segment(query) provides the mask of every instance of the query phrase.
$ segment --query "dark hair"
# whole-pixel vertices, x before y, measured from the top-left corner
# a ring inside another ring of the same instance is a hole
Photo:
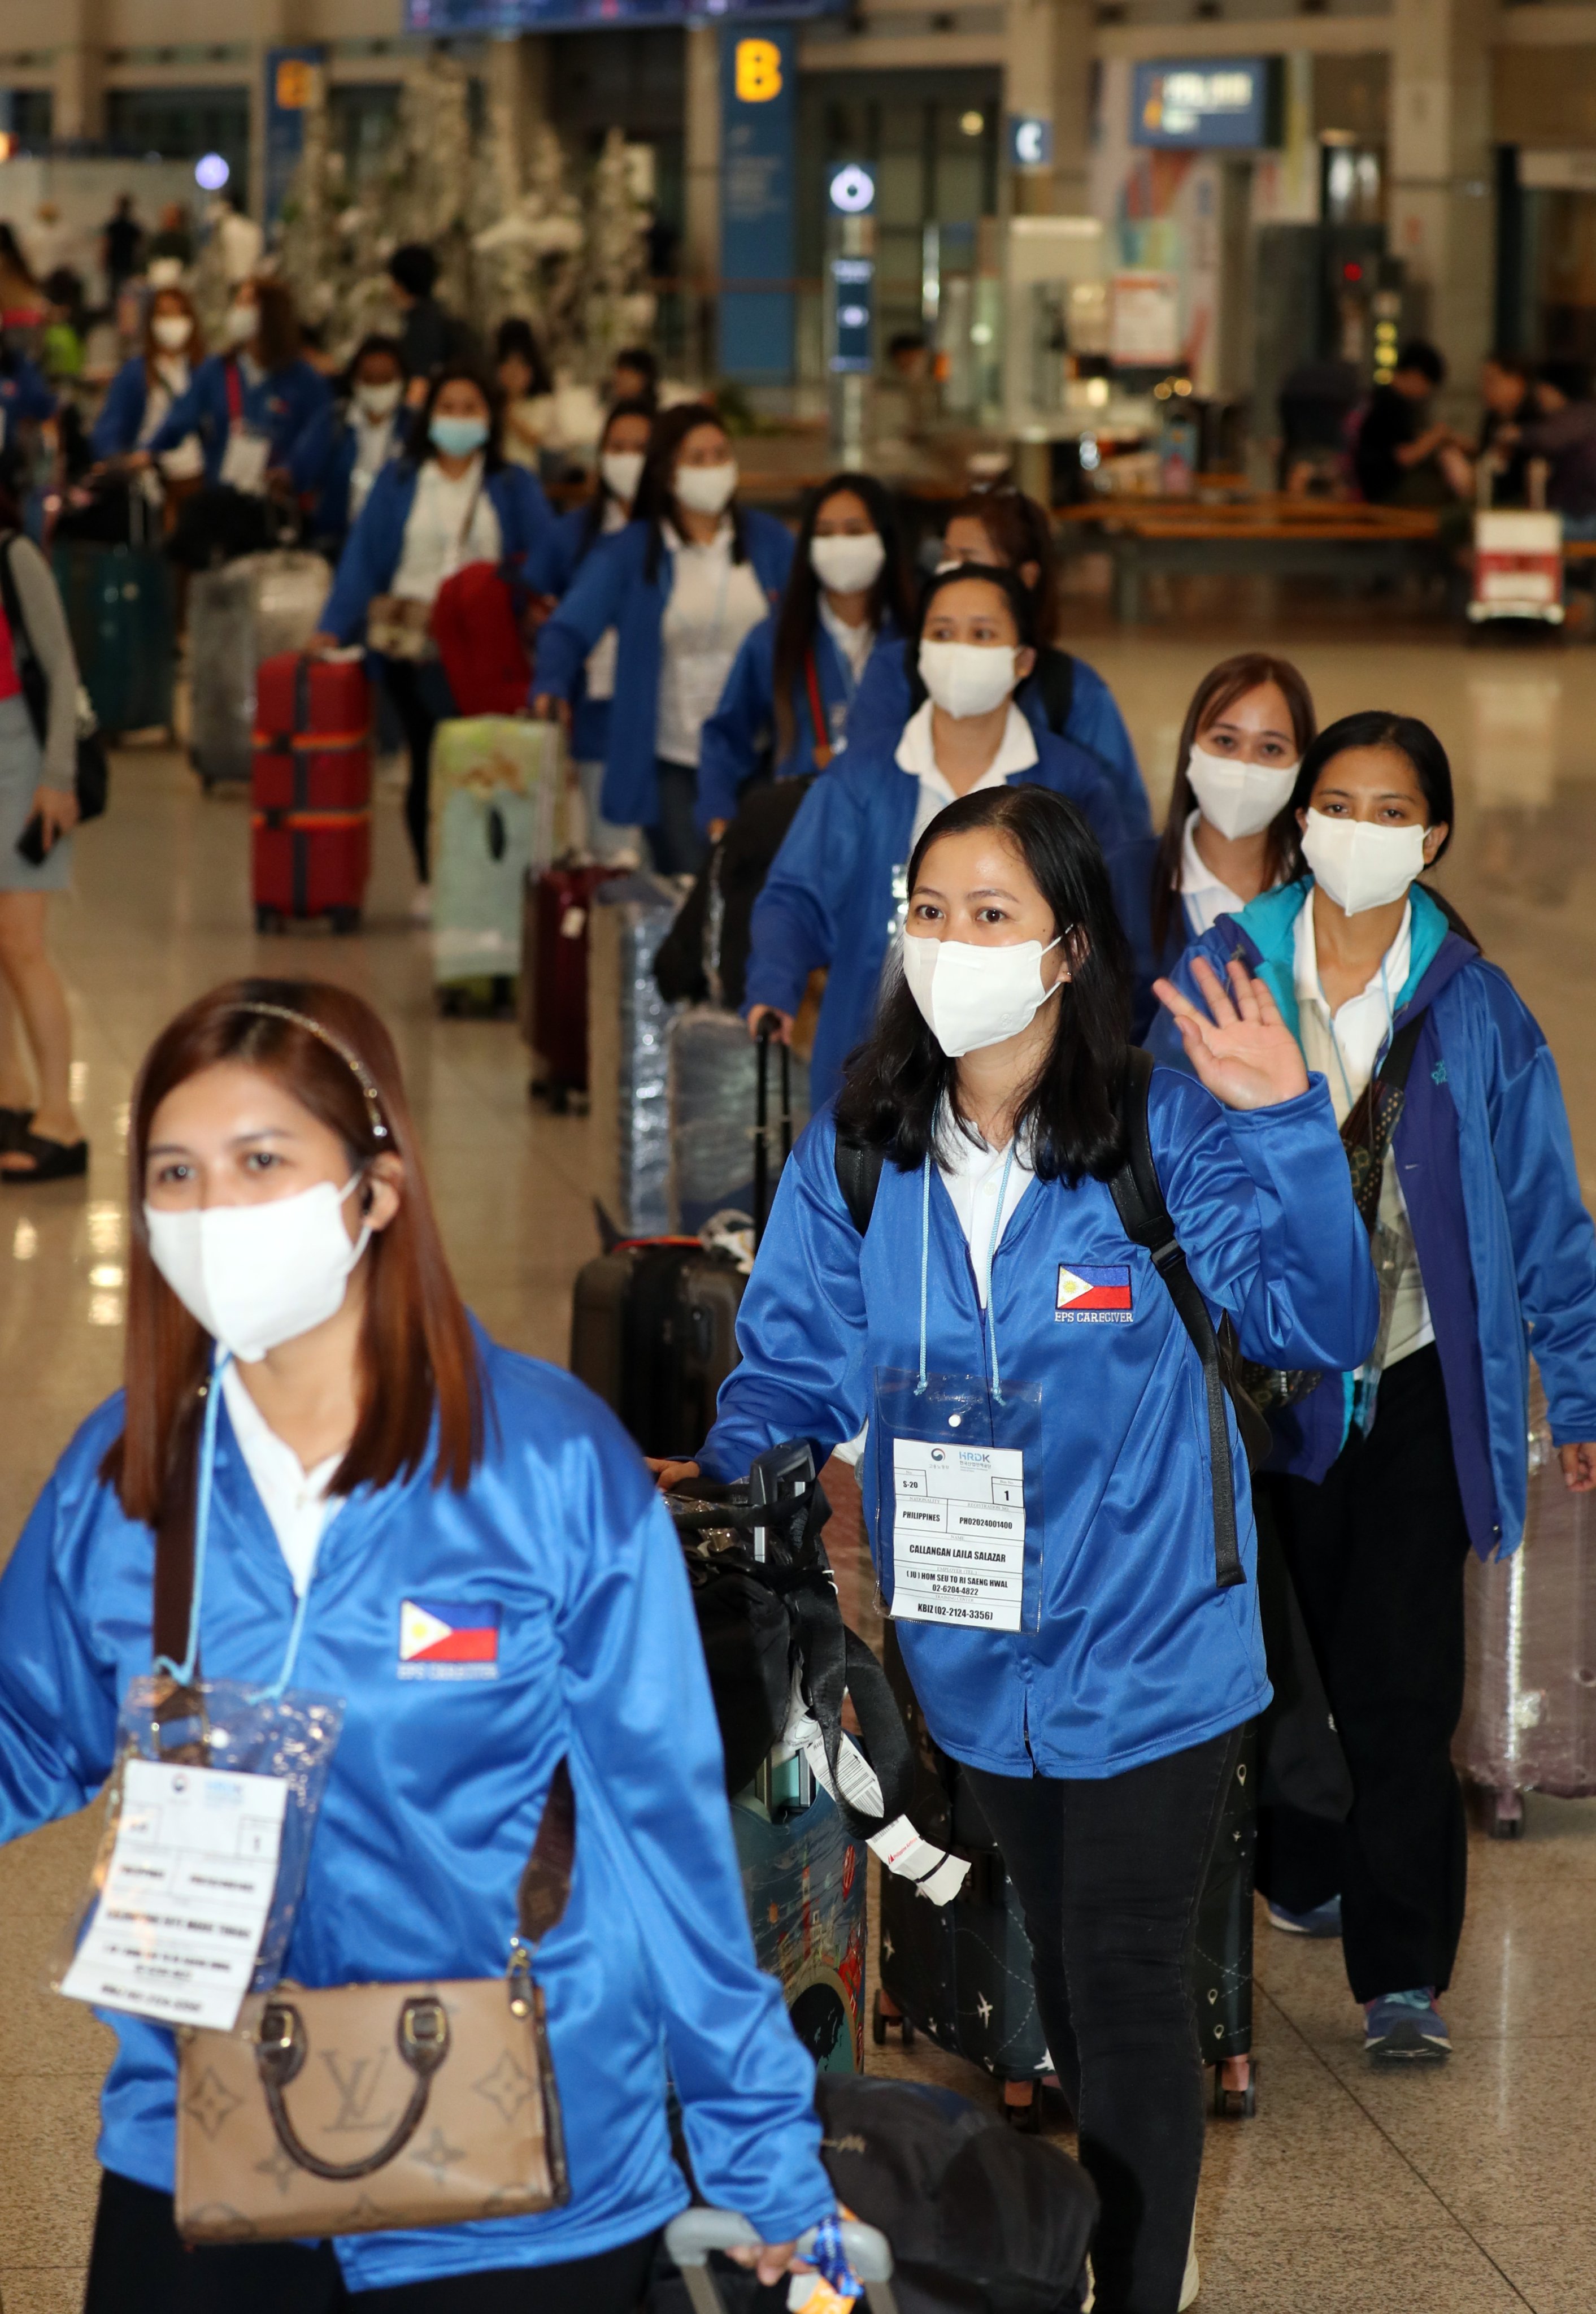
[[[1530,357],[1516,351],[1499,351],[1492,350],[1484,357],[1482,366],[1488,365],[1527,384],[1536,373],[1536,366]]]
[[[339,382],[340,392],[353,393],[361,365],[369,356],[382,356],[395,361],[401,383],[408,375],[401,342],[394,336],[381,332],[371,332],[363,337],[349,358]]]
[[[886,552],[884,564],[870,591],[868,616],[877,631],[888,614],[905,633],[913,617],[895,501],[886,488],[871,475],[845,471],[831,477],[810,494],[805,505],[797,538],[793,562],[777,615],[773,649],[773,710],[777,760],[783,761],[791,753],[797,735],[792,697],[802,678],[806,657],[815,641],[822,589],[808,558],[819,516],[830,500],[845,492],[854,494],[863,504]]]
[[[485,474],[495,472],[504,464],[501,443],[503,397],[496,381],[470,358],[459,358],[445,362],[430,377],[426,402],[416,414],[406,455],[416,466],[438,455],[429,431],[431,419],[443,389],[451,383],[463,380],[472,384],[483,398],[488,407],[489,432],[483,451]]]
[[[1038,785],[982,790],[954,801],[930,822],[914,848],[907,877],[913,893],[929,848],[944,837],[991,827],[1013,843],[1052,912],[1055,931],[1065,938],[1072,978],[1058,990],[1052,1044],[1015,1117],[1015,1137],[1028,1136],[1036,1171],[1042,1179],[1108,1177],[1123,1151],[1117,1105],[1130,1015],[1131,956],[1115,909],[1104,856],[1084,816],[1071,800]],[[957,1064],[942,1052],[908,986],[899,960],[891,970],[869,1041],[851,1055],[835,1113],[838,1133],[865,1142],[906,1172],[939,1155],[939,1128],[954,1110]]]
[[[1412,768],[1423,794],[1431,826],[1444,822],[1449,831],[1431,865],[1437,864],[1449,848],[1456,820],[1451,766],[1443,746],[1430,727],[1416,718],[1385,711],[1366,711],[1343,717],[1321,732],[1303,756],[1288,809],[1291,816],[1291,855],[1288,872],[1294,879],[1307,872],[1295,814],[1308,808],[1318,777],[1336,756],[1354,750],[1386,749],[1401,755]]]
[[[145,1223],[145,1154],[154,1114],[170,1092],[203,1071],[227,1061],[266,1072],[344,1141],[353,1167],[391,1152],[404,1167],[404,1195],[393,1221],[375,1237],[360,1347],[361,1406],[355,1434],[331,1486],[341,1495],[366,1482],[379,1488],[420,1469],[431,1448],[434,1483],[463,1488],[483,1446],[483,1383],[469,1320],[449,1270],[426,1182],[396,1049],[374,1009],[349,991],[317,983],[255,978],[225,983],[188,1006],[154,1040],[136,1082],[128,1144],[130,1225],[123,1428],[101,1465],[128,1517],[154,1524],[175,1485],[191,1487],[197,1393],[209,1365],[211,1341],[154,1267]],[[388,1138],[379,1137],[356,1072],[323,1038],[293,1021],[242,1008],[264,1002],[308,1018],[357,1057],[375,1091]]]
[[[1035,562],[1039,573],[1032,589],[1036,601],[1036,639],[1040,647],[1053,643],[1058,621],[1057,564],[1051,520],[1045,508],[1008,483],[975,489],[952,508],[944,523],[944,534],[957,519],[977,520],[1001,561],[1017,573],[1023,563]]]
[[[595,464],[596,483],[586,507],[581,529],[578,558],[580,563],[601,533],[606,507],[614,497],[602,473],[602,464]],[[653,404],[640,398],[631,397],[616,402],[605,413],[597,446],[596,461],[601,463],[612,427],[617,420],[627,417],[641,417],[652,427],[657,414]]]
[[[1402,346],[1393,367],[1393,374],[1409,371],[1422,374],[1433,386],[1440,386],[1447,375],[1445,361],[1439,349],[1424,340],[1414,340]]]
[[[1292,662],[1265,652],[1239,654],[1215,666],[1199,683],[1190,702],[1180,735],[1169,804],[1154,864],[1151,902],[1151,925],[1154,954],[1161,954],[1175,911],[1186,826],[1195,801],[1189,782],[1189,759],[1199,733],[1251,690],[1273,683],[1286,699],[1300,761],[1314,741],[1316,714],[1307,682]],[[1287,805],[1267,828],[1266,887],[1285,879],[1295,851],[1296,827],[1292,805]]]
[[[894,333],[888,341],[887,351],[890,358],[901,353],[922,351],[926,349],[926,339],[922,333],[915,331],[901,331]]]
[[[1543,361],[1536,369],[1536,381],[1551,386],[1569,402],[1585,402],[1591,397],[1591,369],[1587,363],[1572,358]]]
[[[553,392],[554,382],[541,347],[530,323],[519,317],[509,317],[500,322],[495,337],[494,361],[496,366],[510,358],[521,359],[532,373],[531,394],[542,395]]]
[[[301,351],[301,335],[293,293],[285,282],[264,277],[254,281],[259,318],[255,346],[260,367],[269,374],[284,369],[298,358]]]
[[[387,271],[390,278],[409,295],[419,300],[431,296],[439,274],[439,262],[429,247],[417,242],[398,246],[388,260]]]
[[[675,518],[674,473],[678,455],[687,437],[702,426],[726,432],[721,414],[708,402],[696,402],[676,405],[655,417],[647,461],[634,505],[634,517],[647,520],[652,528],[645,558],[644,578],[651,582],[657,572],[664,522]],[[733,525],[733,561],[746,560],[745,525],[742,511],[734,498],[730,509]]]
[[[613,357],[611,367],[612,377],[616,368],[628,368],[646,379],[646,389],[644,397],[652,405],[656,402],[658,376],[658,359],[651,349],[645,346],[635,345],[621,349]]]
[[[1035,597],[1011,569],[1001,564],[960,563],[931,573],[922,587],[913,623],[905,639],[904,660],[909,688],[911,714],[918,711],[928,696],[918,665],[920,641],[935,597],[948,586],[972,580],[992,585],[1003,595],[1014,620],[1020,645],[1035,648],[1036,638]]]

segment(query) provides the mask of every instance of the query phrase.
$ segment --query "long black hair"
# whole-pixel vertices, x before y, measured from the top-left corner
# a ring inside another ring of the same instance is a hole
[[[1445,824],[1448,832],[1429,867],[1436,866],[1449,849],[1456,826],[1453,781],[1447,752],[1433,730],[1419,719],[1387,711],[1364,711],[1341,718],[1320,733],[1304,755],[1288,808],[1290,826],[1288,874],[1292,880],[1308,873],[1296,813],[1309,809],[1319,775],[1336,756],[1358,749],[1388,749],[1399,755],[1410,764],[1424,799],[1429,825]],[[1443,893],[1425,888],[1453,930],[1483,951],[1483,944]]]
[[[634,517],[647,520],[651,526],[642,576],[650,583],[657,574],[663,544],[662,526],[676,513],[674,485],[676,459],[686,438],[701,427],[711,427],[725,434],[724,422],[719,411],[708,402],[676,404],[656,417],[645,468],[634,505]],[[734,496],[728,510],[733,526],[732,561],[738,563],[746,560],[745,513]]]
[[[445,362],[430,377],[426,402],[416,414],[407,450],[408,458],[417,466],[437,455],[429,432],[431,419],[443,389],[451,383],[463,380],[471,384],[484,399],[488,411],[489,436],[482,453],[484,475],[494,473],[506,464],[502,448],[503,396],[496,378],[467,358]]]
[[[514,315],[500,322],[495,337],[494,361],[496,367],[510,358],[520,359],[532,374],[527,392],[530,399],[552,393],[555,382],[539,341],[528,321]]]
[[[652,428],[657,413],[654,405],[639,397],[617,401],[605,413],[595,455],[596,481],[593,495],[585,508],[577,560],[579,564],[596,541],[602,529],[606,509],[614,496],[602,475],[602,460],[610,432],[616,420],[625,417],[642,417]]]
[[[1027,563],[1036,564],[1037,575],[1032,587],[1037,631],[1043,645],[1053,645],[1059,614],[1058,562],[1051,519],[1045,507],[1008,482],[976,487],[948,512],[943,533],[959,519],[977,521],[1003,565],[1018,572]]]
[[[992,828],[1012,843],[1052,912],[1055,932],[1063,936],[1072,977],[1048,1002],[1053,1008],[1053,1041],[1015,1116],[1015,1138],[1028,1140],[1035,1170],[1040,1179],[1107,1178],[1123,1152],[1117,1104],[1130,1017],[1131,955],[1115,909],[1104,856],[1084,815],[1066,798],[1035,784],[978,790],[950,804],[931,821],[915,846],[907,874],[912,894],[930,848],[944,837]],[[939,1159],[956,1106],[957,1063],[945,1055],[917,1005],[898,961],[890,975],[870,1038],[851,1056],[836,1109],[837,1131],[877,1149],[904,1171]]]
[[[876,477],[846,471],[832,476],[808,496],[797,537],[793,563],[777,617],[773,648],[773,709],[778,761],[787,758],[796,740],[793,699],[816,635],[822,587],[810,562],[809,551],[820,514],[830,501],[845,491],[858,498],[865,508],[886,551],[883,566],[870,590],[868,615],[870,625],[878,631],[887,614],[906,633],[913,615],[900,522],[893,496]]]

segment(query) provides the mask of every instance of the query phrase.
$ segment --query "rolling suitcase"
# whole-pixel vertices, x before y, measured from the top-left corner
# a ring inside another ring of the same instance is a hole
[[[593,898],[599,887],[627,871],[608,865],[561,862],[525,877],[522,905],[522,958],[519,1002],[523,1033],[535,1058],[531,1091],[561,1112],[588,1092],[588,965]]]
[[[594,890],[587,930],[587,1039],[591,1143],[596,1161],[595,1194],[618,1229],[632,1238],[666,1231],[669,1159],[666,1031],[675,1009],[660,995],[653,976],[653,958],[677,910],[677,893],[663,879],[639,873],[609,879]]]
[[[128,730],[172,728],[175,642],[174,582],[171,567],[158,552],[132,546],[57,542],[51,558],[82,678],[101,728],[109,738]]]
[[[754,1150],[761,1074],[767,1065],[739,1014],[711,1005],[693,1005],[673,1019],[668,1029],[668,1091],[670,1136],[668,1214],[671,1229],[687,1232],[699,1230],[717,1212],[729,1207],[751,1214],[754,1206]],[[783,1101],[789,1140],[807,1117],[808,1068],[781,1047]]]
[[[542,869],[555,850],[557,810],[564,776],[560,727],[506,715],[454,718],[437,724],[431,748],[430,782],[433,978],[441,1010],[449,1012],[485,1004],[500,1011],[509,1003],[521,966],[522,893],[528,874]]]
[[[255,688],[260,721],[252,735],[251,809],[251,881],[258,931],[285,930],[289,921],[326,915],[338,933],[357,929],[369,874],[371,844],[370,693],[361,658],[315,660],[292,651],[272,657],[260,667]]]
[[[217,784],[251,780],[255,733],[260,725],[256,677],[265,663],[303,650],[316,627],[331,585],[331,570],[322,557],[285,549],[246,555],[219,569],[195,573],[189,596],[190,759],[207,790]]]
[[[1514,1839],[1523,1833],[1522,1795],[1530,1788],[1563,1797],[1596,1795],[1596,1497],[1568,1492],[1551,1437],[1539,1372],[1532,1369],[1529,1440],[1530,1474],[1524,1541],[1511,1559],[1484,1563],[1470,1554],[1465,1579],[1467,1675],[1464,1709],[1454,1747],[1456,1765],[1482,1790],[1491,1836]]]

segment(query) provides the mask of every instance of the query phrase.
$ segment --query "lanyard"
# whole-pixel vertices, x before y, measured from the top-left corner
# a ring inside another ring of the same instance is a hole
[[[155,1659],[155,1669],[164,1671],[184,1688],[192,1683],[198,1664],[202,1593],[208,1543],[217,1426],[221,1396],[221,1377],[231,1354],[218,1348],[206,1391],[195,1515],[192,1590],[189,1631],[184,1659],[181,1665],[162,1656]],[[287,1688],[300,1647],[314,1572],[314,1558],[296,1601],[287,1645],[278,1680],[261,1691],[271,1700],[280,1699]]]
[[[985,1317],[990,1343],[992,1395],[999,1405],[1004,1404],[996,1334],[992,1267],[1003,1225],[1006,1197],[1013,1161],[1014,1144],[1011,1138],[1005,1158],[989,1247]],[[932,1161],[929,1149],[922,1165],[919,1368],[915,1394],[923,1395],[928,1384],[929,1220]]]

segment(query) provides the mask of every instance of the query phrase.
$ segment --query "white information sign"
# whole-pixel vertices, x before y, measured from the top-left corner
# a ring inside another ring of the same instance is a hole
[[[172,2023],[231,2030],[251,1982],[276,1882],[288,1787],[279,1778],[132,1760],[126,1767],[121,1811],[106,1880],[92,1922],[60,1986],[69,1997]]]
[[[1018,1450],[921,1441],[894,1438],[894,1617],[899,1619],[977,1625],[1016,1631],[1021,1625],[1026,1525],[1023,1454]]]

